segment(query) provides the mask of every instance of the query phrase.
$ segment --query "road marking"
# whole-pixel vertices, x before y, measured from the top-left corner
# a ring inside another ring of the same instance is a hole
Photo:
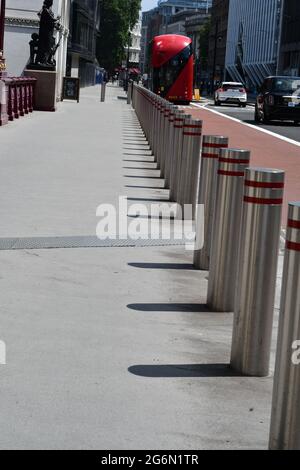
[[[298,142],[294,140],[280,135],[266,129],[261,128],[251,124],[246,123],[239,119],[227,115],[211,109],[208,109],[206,106],[205,109],[211,112],[228,119],[241,124],[245,126],[266,134],[277,138],[278,139],[286,142],[296,146],[300,147],[300,142]],[[204,106],[196,104],[192,104],[192,106],[194,106],[198,108],[203,108],[205,107]]]
[[[225,107],[227,108],[221,107],[223,108],[222,111],[217,111],[221,113],[221,114],[225,113],[224,114],[228,112],[231,113],[248,113],[253,111],[253,109],[249,107],[245,108],[237,108]]]

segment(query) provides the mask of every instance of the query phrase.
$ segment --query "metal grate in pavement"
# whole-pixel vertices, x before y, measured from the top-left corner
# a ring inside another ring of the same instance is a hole
[[[51,237],[5,238],[0,238],[0,251],[17,250],[25,250],[56,249],[83,248],[96,248],[141,247],[182,246],[191,241],[182,239],[176,241],[173,237],[169,240],[156,240],[148,239],[132,240],[128,239],[124,240],[120,239],[112,240],[101,240],[94,236],[66,236],[64,237]],[[281,250],[284,250],[286,234],[284,229],[281,230]]]
[[[94,236],[67,236],[65,237],[43,237],[21,238],[0,238],[0,251],[11,250],[25,250],[56,249],[83,248],[101,248],[126,247],[173,246],[181,246],[185,244],[185,240],[177,240],[173,239],[167,240],[132,240],[128,239],[124,240],[120,239],[112,240],[101,240]]]

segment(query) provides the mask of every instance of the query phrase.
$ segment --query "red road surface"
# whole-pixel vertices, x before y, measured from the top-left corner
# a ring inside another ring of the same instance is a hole
[[[283,225],[286,226],[287,212],[287,206],[289,201],[300,201],[300,147],[281,140],[271,135],[266,134],[258,130],[254,129],[211,112],[209,110],[197,108],[191,109],[190,108],[186,111],[195,118],[203,120],[203,134],[210,134],[229,136],[229,146],[235,148],[247,149],[251,151],[251,166],[256,166],[270,168],[275,168],[285,170],[286,174],[286,178],[283,213]]]

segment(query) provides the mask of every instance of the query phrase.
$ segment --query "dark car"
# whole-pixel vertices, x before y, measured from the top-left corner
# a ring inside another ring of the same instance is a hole
[[[275,76],[266,78],[257,97],[255,109],[255,121],[260,122],[267,123],[273,120],[280,120],[293,121],[297,126],[300,122],[300,77],[280,76]]]

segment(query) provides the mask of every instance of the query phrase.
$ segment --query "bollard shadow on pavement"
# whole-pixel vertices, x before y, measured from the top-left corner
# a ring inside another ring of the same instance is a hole
[[[153,159],[151,160],[146,159],[142,160],[138,159],[123,159],[123,162],[144,163],[156,163]]]
[[[128,218],[152,220],[153,221],[161,221],[159,222],[167,221],[174,225],[175,222],[180,219],[175,217],[174,215],[171,215],[171,217],[165,217],[162,215],[158,216],[154,216],[148,215],[148,216],[132,214],[128,213],[127,216]]]
[[[123,156],[124,155],[128,157],[137,157],[148,158],[146,159],[150,162],[154,162],[154,156],[152,155],[148,155],[144,153],[137,153],[123,152]],[[124,161],[126,161],[125,159]],[[130,161],[132,161],[131,159]],[[151,160],[148,160],[149,159]]]
[[[196,365],[188,364],[164,364],[160,365],[134,365],[129,367],[128,370],[131,374],[141,377],[156,378],[202,378],[231,377],[241,377],[243,376],[231,368],[229,364],[194,364]]]
[[[131,304],[127,304],[127,308],[137,311],[150,312],[176,312],[197,313],[209,313],[210,311],[206,304],[200,304],[178,303],[135,303]]]
[[[163,179],[159,176],[148,176],[132,175],[123,175],[124,178],[128,178],[141,179],[155,179],[160,180]]]
[[[165,203],[169,203],[172,202],[168,199],[162,199],[147,197],[149,198],[133,197],[128,197],[127,200],[130,201],[136,201],[141,202],[139,201],[146,202],[154,202]]]
[[[153,167],[137,167],[123,166],[123,169],[136,170],[141,170],[145,171],[150,170],[154,170],[158,169],[157,167],[151,168]],[[144,163],[148,165],[150,164],[153,165],[158,165],[154,162],[141,162],[139,163]],[[147,175],[144,177],[147,178]]]
[[[168,263],[128,263],[128,266],[136,268],[149,269],[157,269],[176,270],[195,270],[195,268],[193,264]]]
[[[162,190],[169,191],[168,189],[161,186],[150,186],[134,185],[124,185],[124,187],[129,188],[145,189]]]
[[[141,142],[134,142],[133,138],[132,140],[128,141],[128,140],[124,142],[124,144],[123,148],[126,150],[135,150],[137,146],[138,147],[137,150],[150,150],[149,145],[145,143]],[[147,149],[144,149],[144,147],[147,147]],[[140,146],[141,148],[141,149],[139,148]],[[130,147],[127,147],[128,146]]]

